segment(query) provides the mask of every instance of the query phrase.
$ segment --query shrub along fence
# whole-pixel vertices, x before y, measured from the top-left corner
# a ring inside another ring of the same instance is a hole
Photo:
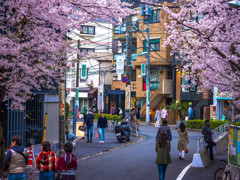
[[[114,115],[108,114],[104,114],[107,119],[110,120],[116,120],[121,121],[122,120],[121,117],[123,116],[119,115]],[[97,119],[102,115],[99,113],[95,113],[94,115],[95,119]]]
[[[191,120],[187,121],[187,128],[192,129],[202,129],[202,128],[205,124],[205,120],[202,120],[199,119],[195,120]],[[225,121],[215,120],[210,120],[210,127],[212,130],[215,129],[220,126],[228,122],[229,122],[230,125],[230,122],[226,120]],[[240,126],[240,122],[236,122],[235,124],[236,126]]]

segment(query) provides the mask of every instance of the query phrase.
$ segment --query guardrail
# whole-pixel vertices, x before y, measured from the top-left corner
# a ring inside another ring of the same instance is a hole
[[[229,123],[226,123],[222,125],[212,131],[212,137],[213,141],[217,141],[218,140],[224,135],[227,133],[228,133],[228,129]],[[197,139],[197,153],[201,152],[199,151],[203,149],[207,146],[207,145],[205,141],[203,134],[201,137],[200,135]]]

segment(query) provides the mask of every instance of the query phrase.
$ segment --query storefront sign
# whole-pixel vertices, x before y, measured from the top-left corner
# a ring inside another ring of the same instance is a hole
[[[124,56],[117,56],[116,72],[118,74],[123,74],[124,72]]]
[[[131,106],[131,100],[130,102],[131,96],[131,92],[130,85],[128,85],[127,87],[126,85],[125,92],[125,108],[126,110],[130,110]]]
[[[232,100],[232,93],[216,93],[216,99],[230,100]]]

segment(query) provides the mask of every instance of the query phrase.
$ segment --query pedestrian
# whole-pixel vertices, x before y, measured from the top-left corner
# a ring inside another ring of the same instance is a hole
[[[188,110],[188,115],[187,113],[188,120],[193,120],[193,111],[192,106],[191,104]]]
[[[207,118],[207,120],[205,120],[205,127],[204,125],[202,129],[202,133],[204,136],[205,142],[207,143],[207,147],[205,148],[209,149],[210,159],[213,160],[214,160],[213,153],[213,147],[217,145],[216,144],[212,139],[212,133],[210,127],[210,122]]]
[[[85,121],[84,119],[84,126],[86,123],[87,131],[87,142],[88,142],[92,143],[93,129],[93,122],[95,118],[94,117],[93,112],[90,108],[88,115],[87,113],[87,117]]]
[[[104,112],[101,112],[101,115],[98,119],[97,128],[99,132],[99,143],[103,143],[105,142],[105,138],[106,128],[108,128],[108,121],[106,117],[104,116]]]
[[[12,149],[9,149],[3,161],[3,168],[7,170],[9,174],[8,177],[9,180],[25,180],[25,167],[28,162],[28,155],[27,151],[22,145],[22,138],[19,136],[17,135],[12,137],[12,141],[11,146],[12,144]]]
[[[180,126],[178,130],[179,138],[178,143],[179,157],[179,161],[180,159],[182,160],[184,159],[186,150],[187,150],[187,144],[189,144],[189,141],[188,132],[187,132],[185,124],[182,122],[180,125]]]
[[[112,105],[111,112],[112,115],[114,115],[116,110],[117,109],[113,106],[115,105]]]
[[[170,165],[171,161],[171,155],[170,157],[171,145],[169,139],[168,141],[168,136],[167,132],[161,131],[161,132],[157,138],[156,145],[156,153],[157,151],[156,163],[158,167],[159,176],[159,180],[164,180],[165,178],[166,170],[169,163]]]
[[[59,157],[58,170],[60,171],[59,174],[60,175],[62,179],[60,180],[75,180],[75,174],[74,170],[78,169],[77,168],[77,160],[76,156],[72,153],[73,149],[73,145],[70,143],[66,143],[64,147],[65,154],[64,154]]]
[[[156,122],[155,126],[158,127],[159,127],[159,126],[161,122],[161,112],[160,108],[158,108],[155,115]]]
[[[161,112],[161,116],[163,120],[167,120],[166,119],[168,115],[167,110],[165,105]]]
[[[162,132],[166,132],[167,134],[168,140],[171,141],[172,139],[172,134],[170,129],[167,125],[167,120],[163,120],[161,125],[158,129],[157,136],[156,137],[156,141],[158,141],[158,137],[161,133]]]
[[[136,118],[137,122],[136,121],[137,125],[137,131],[140,131],[139,127],[140,125],[140,108],[138,108],[138,110],[136,114]]]
[[[133,109],[135,108],[131,109],[131,114],[130,112],[131,117],[130,115],[131,121],[133,123],[135,123],[135,111],[134,113],[135,109]]]
[[[46,141],[43,141],[41,144],[41,151],[38,155],[36,159],[36,165],[40,172],[39,175],[39,180],[55,180],[55,173],[58,169],[58,159],[56,155],[52,150],[51,152],[51,146],[50,142]]]
[[[120,107],[119,109],[119,115],[122,115],[123,113],[123,111]]]
[[[83,109],[84,122],[85,120],[86,122],[87,116],[87,110],[85,106]]]

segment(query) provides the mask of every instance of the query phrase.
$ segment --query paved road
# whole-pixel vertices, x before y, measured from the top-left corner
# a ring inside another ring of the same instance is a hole
[[[115,150],[99,156],[95,156],[87,159],[81,160],[78,161],[79,167],[76,173],[77,179],[86,180],[151,180],[158,180],[158,174],[157,167],[155,164],[156,153],[155,152],[155,136],[158,129],[152,126],[142,126],[141,133],[145,135],[146,139],[142,142],[131,145],[128,145],[120,149]],[[197,132],[189,132],[190,140],[189,148],[190,152],[187,156],[184,161],[178,159],[177,143],[178,137],[176,130],[172,130],[173,135],[172,146],[171,152],[172,162],[167,169],[166,180],[175,180],[184,168],[190,163],[192,159],[193,153],[196,149],[196,137],[201,133]],[[193,178],[197,180],[197,176]]]

